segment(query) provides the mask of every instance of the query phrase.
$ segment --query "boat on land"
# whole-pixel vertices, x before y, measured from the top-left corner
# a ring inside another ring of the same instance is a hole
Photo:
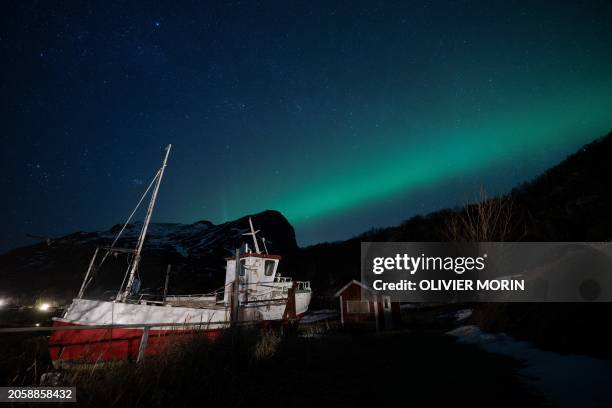
[[[243,250],[237,249],[234,256],[226,258],[225,285],[212,292],[203,294],[167,295],[168,273],[163,294],[154,298],[140,293],[139,264],[160,185],[171,149],[168,144],[162,165],[147,188],[139,202],[109,247],[97,248],[91,260],[78,294],[66,310],[62,317],[54,318],[54,328],[49,343],[50,356],[56,367],[74,363],[92,363],[117,360],[135,360],[144,356],[159,355],[170,345],[199,334],[214,338],[229,327],[243,325],[264,325],[295,326],[308,309],[312,294],[310,282],[293,280],[278,273],[278,267],[282,257],[268,253],[265,239],[259,239],[250,217],[248,232],[242,235],[251,236],[252,249],[247,243]],[[85,298],[84,293],[108,255],[127,254],[130,258],[123,281],[113,299],[102,300]],[[150,200],[135,249],[118,248],[116,244],[150,191]],[[260,240],[265,249],[260,250]]]

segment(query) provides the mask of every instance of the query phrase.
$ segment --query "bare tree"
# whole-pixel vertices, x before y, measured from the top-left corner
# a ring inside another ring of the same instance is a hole
[[[481,188],[479,196],[473,203],[466,202],[463,209],[452,214],[447,221],[443,233],[444,237],[450,241],[469,241],[482,242],[505,241],[509,239],[516,231],[517,226],[515,222],[513,201],[511,197],[507,196],[488,198],[485,191]]]

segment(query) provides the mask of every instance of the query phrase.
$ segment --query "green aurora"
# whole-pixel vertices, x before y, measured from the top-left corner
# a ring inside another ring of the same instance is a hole
[[[404,194],[421,187],[442,184],[452,177],[475,174],[495,167],[495,163],[513,161],[519,162],[535,155],[552,164],[574,151],[579,147],[608,132],[612,127],[612,87],[609,82],[591,85],[589,93],[583,89],[544,100],[532,101],[526,107],[518,102],[514,110],[489,114],[492,119],[457,125],[446,125],[443,115],[432,120],[443,125],[427,129],[415,136],[374,135],[368,149],[353,153],[348,149],[339,150],[334,158],[326,163],[320,161],[308,168],[308,182],[288,183],[283,190],[274,192],[281,199],[260,205],[259,209],[272,208],[280,210],[297,227],[324,217],[328,217],[356,207],[376,207],[377,202],[400,193]],[[378,139],[395,141],[392,146],[375,144]],[[237,215],[246,213],[250,208],[236,208],[233,213]],[[402,135],[401,128],[392,133]],[[458,203],[447,203],[452,206]]]

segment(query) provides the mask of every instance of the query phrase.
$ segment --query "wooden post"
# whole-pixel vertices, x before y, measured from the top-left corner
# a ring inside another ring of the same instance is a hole
[[[343,298],[341,294],[339,298],[340,302],[340,310],[341,324],[343,328],[344,326],[344,311]]]
[[[376,327],[376,332],[378,333],[380,329],[379,315],[378,300],[378,295],[373,295],[374,305],[374,311]]]
[[[295,285],[295,281],[288,290],[288,296],[286,305],[285,310],[283,316],[283,320],[295,320],[296,316],[296,305],[295,294],[296,290]]]
[[[242,300],[244,306],[240,309],[239,310],[239,320],[243,321],[248,319],[247,314],[247,310],[245,306],[248,304],[249,296],[249,271],[246,267],[246,265],[245,264],[244,278],[242,283],[242,287],[244,291],[243,300],[243,302]],[[242,269],[242,264],[241,267]]]
[[[143,335],[142,335],[137,358],[137,363],[144,361],[145,355],[145,350],[147,346],[150,326],[145,326],[143,330]]]
[[[232,325],[236,325],[239,319],[238,313],[239,305],[238,299],[239,291],[239,283],[241,267],[240,260],[240,250],[236,248],[235,257],[235,265],[234,280],[232,284],[231,307],[231,321]]]

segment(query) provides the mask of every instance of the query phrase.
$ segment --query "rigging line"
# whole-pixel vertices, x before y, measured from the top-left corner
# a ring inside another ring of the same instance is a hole
[[[123,289],[123,287],[124,285],[129,272],[131,264],[131,259],[132,255],[128,254],[127,258],[126,259],[127,266],[125,274],[118,292],[116,296],[116,300],[118,298]]]
[[[161,170],[158,170],[156,174],[151,181],[149,185],[143,194],[135,207],[132,212],[129,216],[119,232],[116,236],[111,245],[100,262],[96,268],[96,271],[101,267],[107,257],[118,241],[121,235],[128,225],[146,196],[153,185],[159,176]]]

